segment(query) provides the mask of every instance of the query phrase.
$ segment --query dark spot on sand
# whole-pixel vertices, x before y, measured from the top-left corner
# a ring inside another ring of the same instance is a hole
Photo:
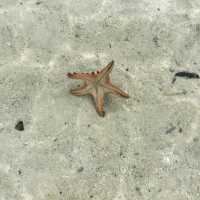
[[[84,167],[80,166],[82,167],[78,168],[77,172],[79,172],[79,173],[83,171],[84,169]]]
[[[18,121],[16,125],[15,124],[15,129],[19,131],[23,131],[24,130],[24,126],[23,121]]]

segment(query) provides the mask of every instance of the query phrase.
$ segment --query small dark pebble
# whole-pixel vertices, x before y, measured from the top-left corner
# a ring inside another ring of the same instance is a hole
[[[40,5],[42,2],[43,1],[38,1],[37,0],[36,5]]]
[[[136,187],[135,189],[141,196],[141,189],[138,187]]]
[[[123,152],[124,151],[120,151],[120,157],[125,158],[126,157]]]
[[[112,47],[110,42],[109,44],[109,48],[111,48]]]
[[[18,175],[21,175],[22,173],[22,171],[20,170],[18,170]]]
[[[168,134],[172,133],[176,128],[177,127],[173,126],[171,127],[168,129],[167,129],[165,133]]]
[[[60,191],[59,194],[62,195],[62,191]]]
[[[88,124],[88,128],[92,125]]]
[[[136,169],[136,165],[133,165],[133,169]]]
[[[92,198],[95,196],[91,195],[88,197]]]
[[[179,128],[179,132],[182,133],[183,129],[182,131],[182,128]]]
[[[159,47],[159,42],[158,44],[159,38],[156,36],[154,36],[153,39],[154,44],[158,47]]]
[[[81,167],[76,171],[80,173],[81,172],[84,170],[84,167]]]
[[[199,140],[199,138],[198,137],[194,137],[193,140],[193,142],[198,142]]]
[[[160,8],[157,8],[157,11],[160,11]]]
[[[24,130],[24,126],[23,121],[18,121],[15,127],[15,129],[19,131],[23,131]]]
[[[126,68],[126,71],[129,71],[129,68]]]

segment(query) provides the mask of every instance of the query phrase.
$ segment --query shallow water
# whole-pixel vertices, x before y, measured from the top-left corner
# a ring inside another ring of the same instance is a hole
[[[97,0],[80,2],[76,0],[55,1],[51,0],[38,1],[32,0],[23,1],[1,0],[0,5],[0,150],[0,199],[27,200],[59,199],[80,200],[92,199],[99,200],[151,200],[169,200],[199,199],[200,193],[200,156],[199,152],[200,144],[199,138],[200,118],[200,81],[196,79],[185,79],[177,76],[176,82],[172,82],[175,73],[182,70],[200,74],[200,46],[199,36],[200,2],[196,0],[186,1],[126,0]],[[107,115],[103,118],[98,116],[90,97],[77,97],[70,95],[69,90],[81,82],[68,79],[65,74],[74,71],[88,72],[103,68],[111,60],[116,61],[112,74],[112,82],[130,94],[131,98],[125,99],[111,95],[106,98],[105,109]],[[24,130],[14,129],[19,121],[23,122]]]

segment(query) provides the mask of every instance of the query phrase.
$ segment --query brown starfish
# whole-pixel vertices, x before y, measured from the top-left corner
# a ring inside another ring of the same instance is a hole
[[[114,62],[115,61],[111,61],[106,67],[99,71],[88,73],[75,73],[77,72],[67,74],[69,78],[76,79],[80,79],[84,81],[84,84],[78,88],[74,89],[71,90],[71,94],[78,96],[86,95],[88,94],[92,95],[93,98],[96,106],[96,109],[99,115],[103,117],[104,115],[105,117],[104,106],[104,98],[105,94],[110,93],[112,93],[124,97],[128,98],[130,96],[129,95],[117,87],[112,84],[109,76],[113,68]]]

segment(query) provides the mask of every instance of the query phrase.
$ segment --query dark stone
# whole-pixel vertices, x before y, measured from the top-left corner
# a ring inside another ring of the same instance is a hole
[[[141,190],[139,187],[135,187],[135,190],[139,193],[137,194],[142,195]]]
[[[158,47],[160,46],[158,42],[159,40],[160,39],[156,36],[154,36],[153,39],[154,44]]]
[[[80,173],[81,172],[84,170],[84,167],[80,167],[77,171]]]
[[[24,130],[24,126],[23,121],[18,121],[16,125],[15,124],[15,129],[19,131],[23,131]]]
[[[165,133],[168,134],[172,133],[176,128],[177,127],[173,126],[171,127],[168,129],[167,129]]]
[[[182,134],[182,130],[183,131],[181,127],[179,129],[180,134],[181,132]]]
[[[42,2],[43,1],[38,1],[37,0],[36,5],[40,5]]]

